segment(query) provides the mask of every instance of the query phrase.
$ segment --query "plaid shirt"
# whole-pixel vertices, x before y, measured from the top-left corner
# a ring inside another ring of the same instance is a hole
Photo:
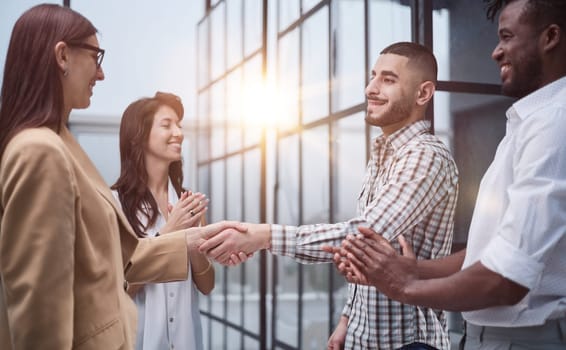
[[[289,256],[302,263],[332,262],[332,256],[320,249],[321,244],[339,245],[347,234],[358,234],[357,226],[368,226],[391,241],[396,250],[400,250],[396,237],[401,233],[411,243],[418,259],[431,259],[449,255],[452,243],[453,221],[458,190],[456,166],[448,149],[439,139],[430,133],[430,124],[426,121],[418,121],[387,137],[383,135],[375,139],[371,159],[367,167],[364,183],[358,199],[357,217],[345,222],[333,224],[304,225],[299,227],[272,225],[272,242],[271,250],[273,254]],[[343,312],[349,318],[345,349],[395,349],[413,342],[421,342],[443,349],[449,349],[450,343],[446,328],[445,314],[441,311],[399,303],[378,292],[374,287],[350,284],[348,300]]]

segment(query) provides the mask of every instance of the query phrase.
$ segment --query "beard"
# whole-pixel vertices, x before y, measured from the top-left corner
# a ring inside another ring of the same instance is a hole
[[[366,114],[365,121],[369,124],[374,126],[381,127],[390,125],[398,123],[404,120],[410,116],[412,108],[414,102],[408,98],[406,94],[403,94],[400,99],[391,103],[388,109],[378,114],[374,115],[368,111]]]
[[[502,90],[503,94],[510,97],[521,98],[533,92],[542,86],[542,60],[539,54],[533,52],[532,54],[524,54],[523,56],[519,57],[516,63],[512,65],[512,70],[511,79],[507,82],[502,82]]]

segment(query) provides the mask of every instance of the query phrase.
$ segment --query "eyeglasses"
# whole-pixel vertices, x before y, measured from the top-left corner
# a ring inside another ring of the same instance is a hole
[[[100,68],[104,58],[105,50],[95,46],[84,43],[68,43],[69,46],[76,47],[93,51],[97,53],[96,60],[97,69],[98,68]]]

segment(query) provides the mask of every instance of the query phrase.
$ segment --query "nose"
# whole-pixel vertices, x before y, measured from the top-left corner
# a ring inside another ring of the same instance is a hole
[[[379,92],[377,81],[377,78],[372,78],[368,83],[368,84],[365,89],[366,98],[372,95],[377,95]]]
[[[501,60],[503,55],[503,51],[499,43],[494,49],[491,55],[492,59],[496,61],[497,62]]]
[[[179,126],[175,125],[174,124],[173,131],[173,136],[178,138],[182,141],[184,137],[182,130]]]
[[[101,81],[105,79],[105,75],[102,66],[101,66],[97,68],[96,76],[96,80],[97,80]]]

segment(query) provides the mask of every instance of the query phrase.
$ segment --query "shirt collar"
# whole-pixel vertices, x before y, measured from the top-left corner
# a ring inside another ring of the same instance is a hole
[[[538,89],[517,101],[508,109],[506,114],[508,119],[512,118],[513,116],[517,116],[522,119],[526,118],[530,115],[547,105],[553,100],[561,95],[566,95],[566,77],[563,77]],[[559,97],[564,99],[564,96]]]
[[[427,120],[420,120],[409,125],[405,126],[394,133],[388,136],[384,135],[378,136],[375,140],[373,149],[375,151],[381,146],[385,144],[390,144],[393,149],[395,150],[400,148],[415,137],[422,134],[430,131],[431,123]]]

